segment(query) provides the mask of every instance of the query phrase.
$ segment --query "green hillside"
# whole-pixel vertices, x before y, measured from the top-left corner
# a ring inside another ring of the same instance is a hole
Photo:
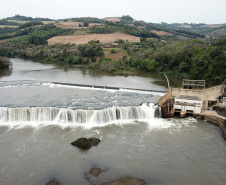
[[[63,20],[54,20],[46,18],[34,18],[16,15],[16,16],[7,18],[0,20],[0,51],[0,56],[27,58],[42,62],[57,63],[62,65],[69,64],[85,64],[92,68],[120,74],[136,74],[138,70],[171,74],[180,78],[201,79],[207,80],[208,85],[220,84],[226,77],[226,25],[189,24],[183,23],[169,24],[165,23],[157,24],[134,20],[131,16],[123,16],[119,18],[110,18],[102,19],[89,17],[75,18],[71,18]],[[112,43],[101,43],[97,40],[81,45],[69,44],[60,44],[48,45],[47,40],[55,36],[63,35],[88,34],[108,34],[117,32],[132,35],[140,38],[140,42],[131,43],[122,39],[117,39]],[[6,26],[11,24],[17,26],[14,28]],[[76,27],[69,27],[72,25],[79,25]],[[47,25],[42,22],[47,20]],[[48,21],[54,21],[54,23],[48,23]],[[57,22],[61,22],[61,28]],[[26,21],[23,24],[19,21]]]

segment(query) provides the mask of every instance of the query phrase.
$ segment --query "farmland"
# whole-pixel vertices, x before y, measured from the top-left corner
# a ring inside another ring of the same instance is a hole
[[[11,28],[15,28],[19,26],[7,25],[0,25],[0,28],[10,27]]]
[[[113,22],[120,22],[122,20],[120,18],[116,17],[108,17],[103,19],[106,21]]]
[[[159,35],[172,35],[174,34],[164,31],[151,30],[151,32],[156,34]]]
[[[95,34],[77,35],[57,36],[53,37],[48,40],[48,44],[51,45],[56,43],[60,43],[65,44],[69,43],[78,45],[79,44],[83,44],[87,43],[92,40],[98,40],[102,43],[107,43],[116,41],[118,39],[127,40],[130,42],[140,42],[140,38],[135,36],[130,35],[121,33],[113,33],[111,34]]]
[[[178,23],[169,24],[165,23],[158,24],[135,20],[131,17],[127,15],[119,18],[113,17],[102,19],[91,17],[71,18],[54,20],[46,18],[35,18],[20,16],[16,16],[6,19],[0,20],[0,25],[3,25],[0,29],[0,56],[16,57],[51,63],[56,63],[62,65],[87,65],[93,69],[116,73],[125,75],[132,74],[136,74],[136,70],[140,70],[152,72],[164,72],[180,78],[203,79],[209,82],[209,85],[220,84],[225,78],[225,42],[225,33],[226,25],[217,25],[215,24],[209,25],[202,23],[198,24]],[[15,29],[10,26],[17,26]]]
[[[20,24],[24,24],[30,22],[30,20],[25,21],[13,20],[9,20],[9,22],[16,22]],[[49,24],[54,23],[57,21],[40,21],[44,24]]]

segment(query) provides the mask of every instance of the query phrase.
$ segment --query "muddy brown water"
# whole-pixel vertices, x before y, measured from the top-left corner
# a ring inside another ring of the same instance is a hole
[[[163,184],[203,184],[207,185],[218,184],[226,184],[226,142],[221,136],[221,132],[218,127],[208,122],[190,117],[183,119],[176,118],[164,119],[154,116],[154,108],[152,104],[156,103],[161,94],[142,94],[142,92],[110,91],[100,91],[93,89],[82,89],[65,86],[55,86],[40,83],[53,81],[104,85],[145,89],[167,90],[165,86],[153,84],[154,81],[164,81],[164,78],[151,77],[147,75],[130,77],[114,76],[104,73],[93,72],[83,68],[79,68],[64,70],[52,65],[45,65],[19,59],[13,59],[13,67],[11,75],[0,77],[1,117],[6,109],[18,107],[29,108],[40,106],[48,108],[49,106],[64,110],[68,107],[84,110],[92,109],[102,111],[107,108],[120,107],[127,112],[131,111],[138,116],[130,115],[126,120],[121,119],[110,122],[106,119],[99,119],[107,122],[103,124],[92,122],[76,123],[66,122],[63,118],[52,121],[17,121],[17,117],[12,122],[0,118],[0,184],[40,185],[45,184],[54,179],[58,181],[63,185],[80,185],[99,184],[125,177],[132,177],[142,179],[148,184],[158,185]],[[83,151],[69,144],[80,137],[97,137],[101,139],[100,144],[87,151]],[[85,178],[85,174],[90,172],[91,168],[100,168],[104,171],[96,177]],[[150,107],[140,105],[148,102],[152,103]],[[31,85],[25,81],[30,80],[36,81]],[[106,117],[109,112],[102,115]],[[22,113],[17,111],[17,116]],[[130,109],[131,106],[136,108]]]

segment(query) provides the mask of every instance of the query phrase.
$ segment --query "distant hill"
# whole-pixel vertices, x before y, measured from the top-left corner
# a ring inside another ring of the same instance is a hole
[[[172,28],[175,29],[180,29],[197,33],[209,36],[216,37],[224,37],[226,34],[226,24],[206,24],[202,23],[198,24],[194,24],[182,23],[184,24],[178,23],[169,24],[165,23],[160,24],[163,25],[166,27]]]
[[[56,21],[54,19],[44,18],[36,18],[38,17],[34,18],[20,15],[16,15],[12,17],[8,17],[4,19],[6,20],[10,20],[25,21]]]
[[[226,77],[226,24],[219,25],[215,24],[211,25],[207,25],[202,23],[198,24],[177,23],[173,24],[162,23],[160,24],[134,20],[131,16],[127,15],[120,17],[113,17],[101,19],[94,17],[89,17],[71,18],[55,20],[47,18],[35,18],[18,15],[0,20],[0,56],[17,57],[51,63],[66,64],[87,64],[94,69],[120,74],[137,74],[138,69],[145,71],[171,74],[180,78],[188,78],[196,80],[206,80],[208,85],[213,85],[220,84]]]
[[[6,27],[14,27],[22,25],[29,22],[36,21],[42,21],[44,24],[55,23],[57,27],[64,28],[71,28],[76,30],[79,29],[78,33],[92,33],[99,34],[119,32],[124,33],[130,34],[134,36],[142,37],[147,38],[160,38],[164,40],[187,40],[199,38],[212,37],[222,37],[226,35],[226,24],[217,24],[209,25],[202,23],[198,24],[178,23],[168,24],[164,22],[160,24],[152,23],[148,23],[144,21],[140,21],[134,20],[130,15],[126,15],[119,17],[109,17],[101,19],[94,17],[86,17],[72,18],[53,20],[55,19],[37,17],[35,18],[19,15],[14,16],[5,18],[0,21],[0,33],[1,38],[7,38],[1,34],[6,34],[7,30],[2,30]],[[88,24],[90,26],[83,26]]]

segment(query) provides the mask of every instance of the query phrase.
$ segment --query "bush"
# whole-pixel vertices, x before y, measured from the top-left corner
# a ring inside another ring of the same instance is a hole
[[[11,62],[10,62],[9,58],[4,57],[0,57],[0,69],[10,68],[9,67],[11,66]]]
[[[115,54],[116,52],[116,50],[112,49],[111,52],[111,54]]]
[[[89,25],[89,23],[88,22],[84,22],[84,27],[88,27]]]

